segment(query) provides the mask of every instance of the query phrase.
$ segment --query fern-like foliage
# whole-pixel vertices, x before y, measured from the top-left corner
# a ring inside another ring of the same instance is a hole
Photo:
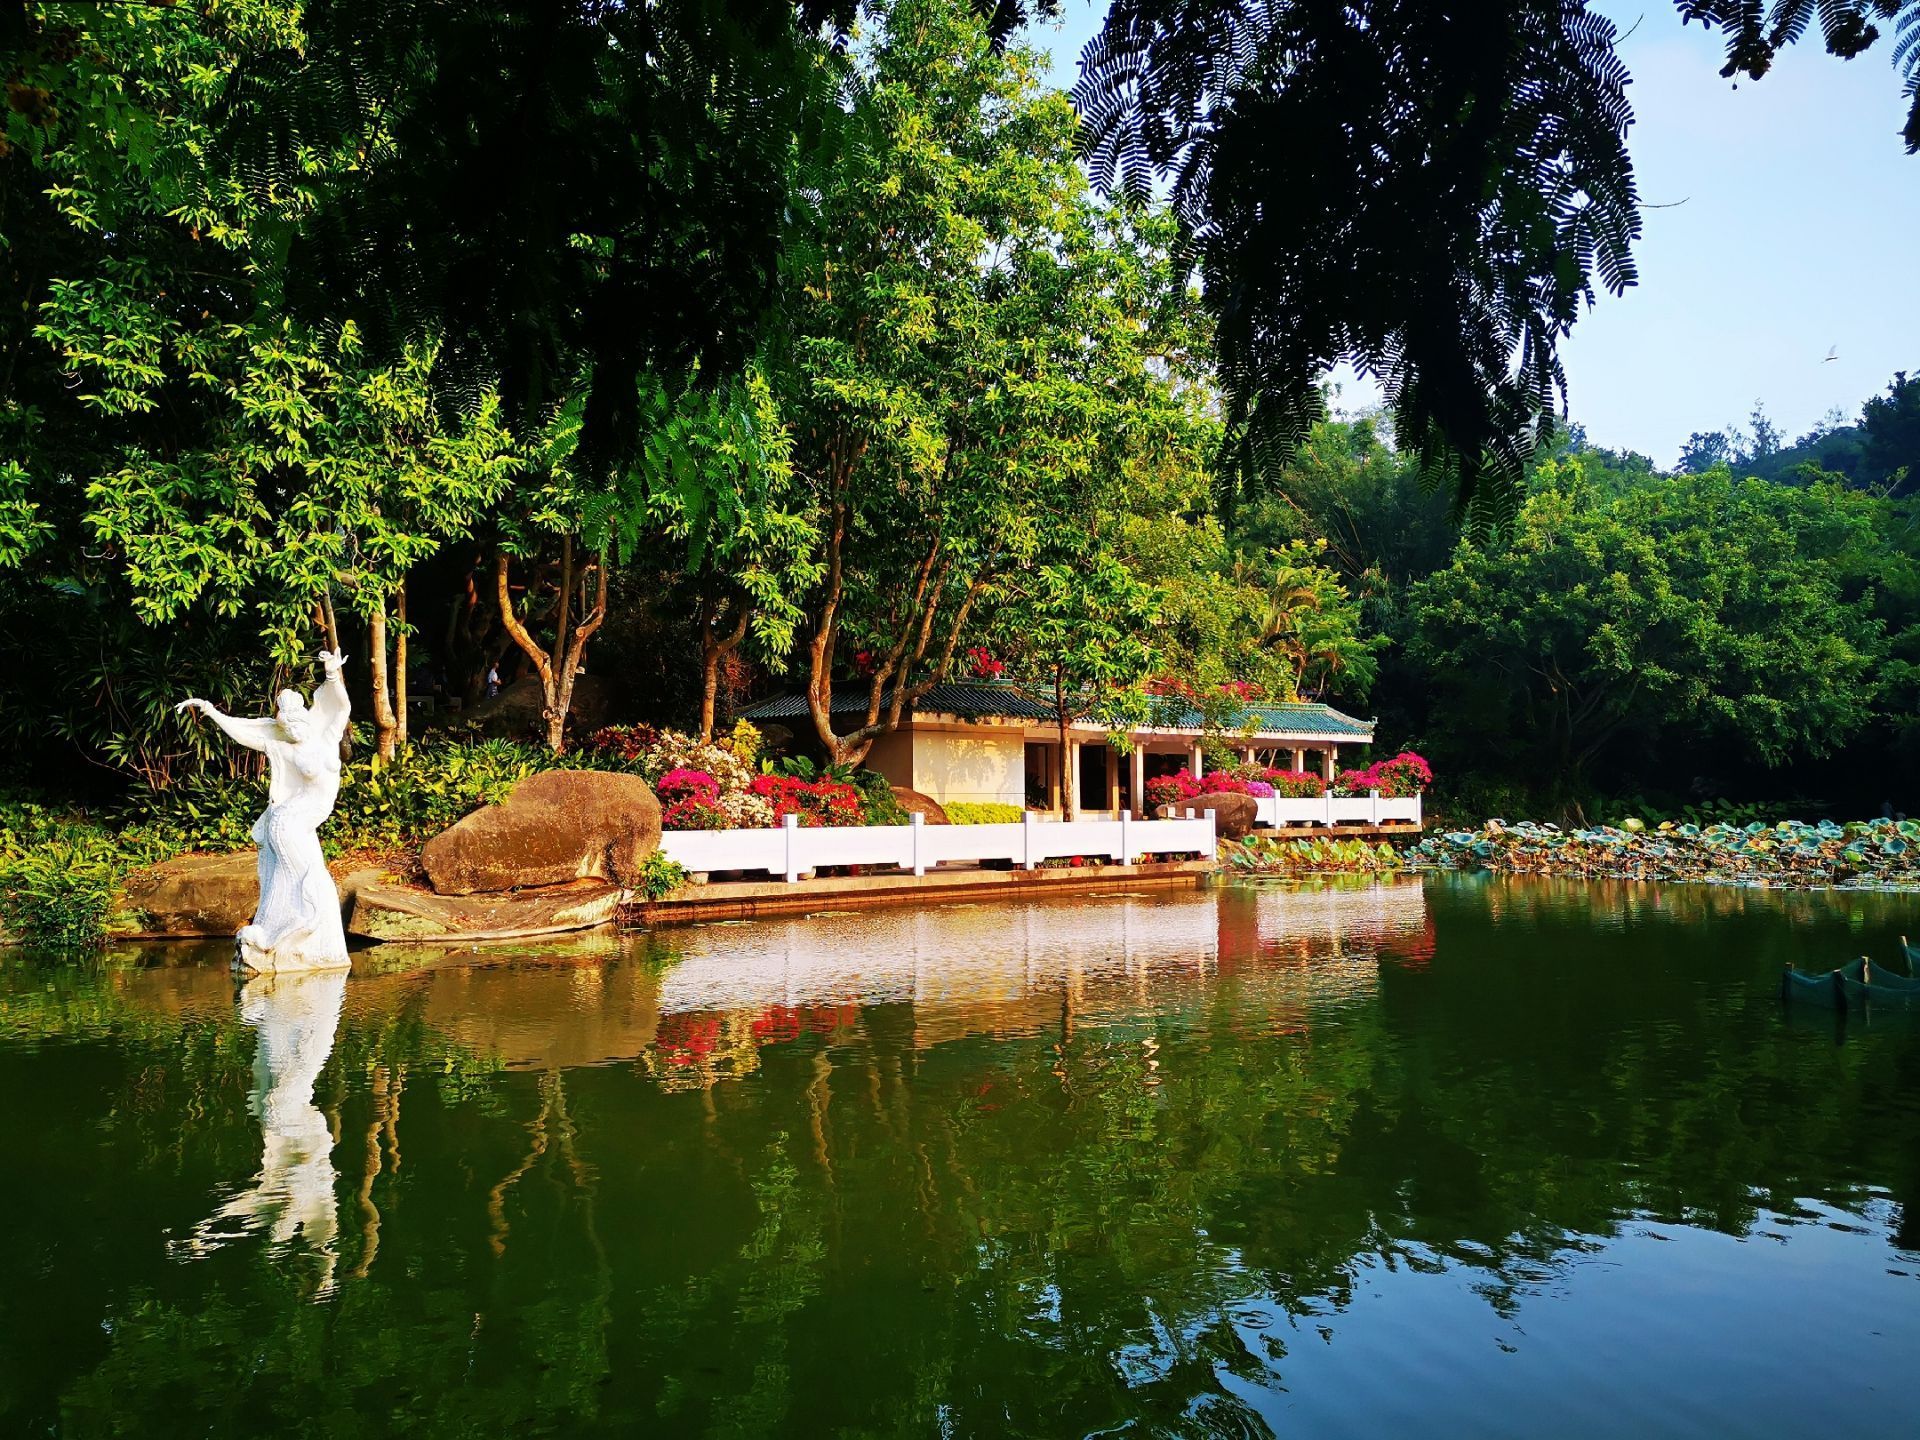
[[[1138,191],[1162,174],[1202,264],[1208,300],[1216,312],[1228,435],[1220,498],[1224,509],[1283,462],[1321,412],[1320,377],[1341,359],[1382,383],[1402,445],[1419,453],[1431,474],[1453,480],[1462,504],[1495,519],[1509,506],[1532,448],[1566,386],[1557,347],[1598,285],[1617,292],[1633,282],[1639,207],[1624,141],[1631,118],[1612,25],[1571,0],[1444,8],[1417,0],[1119,0],[1085,56],[1075,96],[1087,120],[1086,158],[1098,183]]]
[[[1453,483],[1461,506],[1482,523],[1508,514],[1529,456],[1566,400],[1560,344],[1600,290],[1617,293],[1634,283],[1640,207],[1625,141],[1632,118],[1614,25],[1578,0],[1516,0],[1452,7],[1421,0],[1118,0],[1084,55],[1074,95],[1086,121],[1084,155],[1097,184],[1134,193],[1165,185],[1201,264],[1216,318],[1227,425],[1218,496],[1224,511],[1274,472],[1321,412],[1320,379],[1340,360],[1381,381],[1401,446],[1419,453],[1429,476]],[[1898,62],[1920,99],[1920,0],[1674,0],[1681,15],[1724,32],[1730,73],[1763,74],[1776,52],[1818,25],[1829,51],[1850,57],[1874,43],[1877,21],[1900,15]]]

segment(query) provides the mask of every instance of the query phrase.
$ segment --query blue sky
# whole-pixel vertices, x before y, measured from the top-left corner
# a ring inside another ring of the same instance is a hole
[[[1920,370],[1920,156],[1907,157],[1897,137],[1905,112],[1886,37],[1859,60],[1839,62],[1814,42],[1789,51],[1762,81],[1733,84],[1718,77],[1722,56],[1717,37],[1680,24],[1670,0],[1599,4],[1629,34],[1620,49],[1634,79],[1630,94],[1637,118],[1629,139],[1645,210],[1639,285],[1619,298],[1603,297],[1566,344],[1570,413],[1599,444],[1639,450],[1670,466],[1690,432],[1744,423],[1756,397],[1791,439],[1838,405],[1850,416],[1898,370]],[[1031,41],[1053,52],[1055,83],[1071,84],[1079,51],[1105,11],[1104,0],[1066,0],[1060,24],[1034,27]]]

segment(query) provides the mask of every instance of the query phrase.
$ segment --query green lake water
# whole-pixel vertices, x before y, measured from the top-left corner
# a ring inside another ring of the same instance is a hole
[[[1271,886],[715,925],[515,953],[368,952],[350,976],[234,984],[217,948],[153,947],[85,965],[0,961],[0,1436],[1466,1436],[1911,1437],[1920,1433],[1920,1017],[1783,1013],[1774,993],[1780,965],[1896,960],[1900,932],[1920,933],[1920,897],[1612,886],[1444,876],[1360,888]]]

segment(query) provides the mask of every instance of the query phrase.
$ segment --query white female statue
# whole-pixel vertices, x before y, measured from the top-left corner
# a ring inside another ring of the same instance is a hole
[[[347,967],[349,963],[338,895],[317,838],[317,828],[332,812],[341,780],[340,747],[351,709],[341,672],[345,657],[337,650],[318,653],[326,674],[310,709],[297,690],[279,692],[274,718],[244,719],[229,716],[202,699],[188,698],[175,708],[180,711],[199,710],[235,742],[267,755],[270,768],[269,804],[250,831],[258,846],[259,899],[253,920],[237,933],[239,964],[263,972]]]

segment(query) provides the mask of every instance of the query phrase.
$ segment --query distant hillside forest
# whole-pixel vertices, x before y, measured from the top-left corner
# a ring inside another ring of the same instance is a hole
[[[1292,540],[1325,541],[1327,557],[1361,605],[1362,627],[1378,645],[1372,683],[1331,697],[1380,718],[1380,733],[1428,753],[1441,775],[1440,803],[1464,816],[1542,814],[1582,817],[1920,812],[1920,496],[1920,381],[1901,372],[1850,421],[1838,412],[1790,444],[1757,403],[1746,426],[1693,434],[1672,472],[1643,455],[1597,447],[1573,424],[1534,462],[1514,521],[1493,535],[1464,534],[1444,495],[1425,489],[1412,463],[1385,445],[1368,419],[1322,425],[1272,495],[1243,515],[1233,543],[1249,558]]]
[[[1897,496],[1909,495],[1920,482],[1920,379],[1899,371],[1884,394],[1869,398],[1855,420],[1836,408],[1805,434],[1789,442],[1757,400],[1746,425],[1693,433],[1684,445],[1676,469],[1697,474],[1723,464],[1741,475],[1787,483],[1812,483],[1828,479]]]

